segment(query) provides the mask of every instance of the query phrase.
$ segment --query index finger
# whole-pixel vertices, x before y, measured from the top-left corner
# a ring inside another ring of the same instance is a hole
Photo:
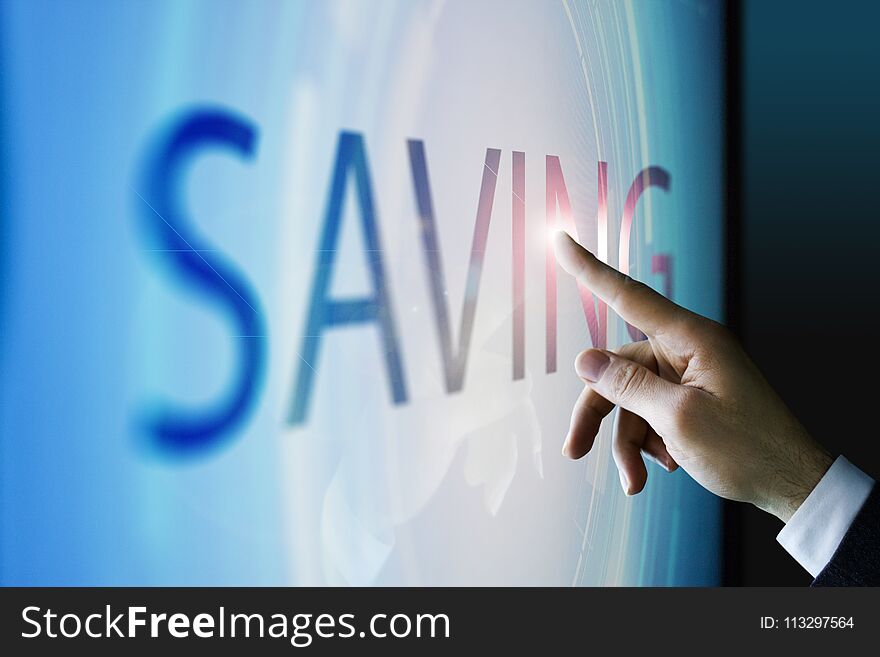
[[[667,299],[649,287],[632,279],[599,260],[563,231],[558,231],[554,237],[556,258],[563,268],[610,306],[621,318],[650,336],[662,331],[662,327],[680,318],[683,309]]]

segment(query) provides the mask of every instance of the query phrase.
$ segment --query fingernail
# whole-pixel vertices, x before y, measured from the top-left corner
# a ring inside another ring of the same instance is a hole
[[[629,496],[628,487],[628,483],[627,479],[625,475],[622,471],[619,471],[619,476],[622,489],[625,494]]]
[[[579,376],[589,381],[594,382],[598,381],[610,363],[610,359],[607,354],[599,350],[591,349],[580,354],[576,361],[575,366],[576,371]]]

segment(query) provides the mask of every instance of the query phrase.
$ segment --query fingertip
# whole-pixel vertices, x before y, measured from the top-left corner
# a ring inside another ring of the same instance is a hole
[[[573,242],[574,241],[569,234],[565,231],[561,229],[557,229],[553,231],[552,237],[554,245],[557,249],[561,247],[567,246],[568,242]]]
[[[571,438],[570,434],[567,434],[563,442],[561,452],[562,456],[572,459],[572,457],[570,454],[570,444]]]
[[[633,495],[641,493],[645,488],[647,484],[648,473],[646,468],[642,473],[639,481],[631,494]]]
[[[623,471],[624,470],[619,470],[619,478],[622,489],[625,495],[629,496],[629,485],[627,477]]]
[[[577,460],[589,453],[599,432],[604,417],[614,408],[609,402],[595,393],[589,386],[585,386],[573,408],[566,438],[563,444],[563,454],[573,460]]]
[[[554,238],[554,250],[557,261],[568,274],[577,277],[583,269],[584,265],[583,263],[584,259],[592,255],[572,237],[567,232],[560,230],[555,233]]]
[[[585,383],[589,384],[598,382],[601,378],[604,372],[611,363],[611,353],[600,349],[591,348],[581,352],[575,359],[574,367],[577,374]]]
[[[563,443],[561,452],[563,456],[570,460],[575,461],[581,458],[586,453],[580,453],[576,448],[577,441],[575,436],[570,430]]]
[[[571,238],[564,230],[556,230],[552,235],[552,241],[554,254],[558,262],[564,266],[564,262],[566,259],[566,254]]]
[[[647,452],[643,452],[644,456],[668,473],[672,473],[679,467],[677,463],[669,457],[656,456]]]
[[[642,454],[660,467],[670,473],[674,472],[679,466],[675,459],[670,455],[666,446],[662,439],[651,429],[642,448]]]
[[[643,491],[646,485],[647,475],[646,473],[631,473],[627,476],[620,470],[621,478],[621,483],[624,492],[627,497],[631,497],[638,494]]]
[[[575,440],[569,437],[564,444],[562,450],[562,454],[569,459],[575,461],[579,460],[589,452],[589,448],[584,449],[582,445],[579,450]]]

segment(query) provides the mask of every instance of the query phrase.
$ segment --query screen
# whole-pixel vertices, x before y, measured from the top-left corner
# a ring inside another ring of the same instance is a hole
[[[722,316],[724,107],[723,6],[707,1],[630,2],[491,0],[264,2],[52,2],[27,0],[2,4],[2,324],[2,449],[0,576],[9,585],[712,585],[720,575],[720,504],[680,470],[670,475],[650,463],[647,490],[631,499],[622,493],[611,455],[611,421],[606,421],[590,455],[575,463],[559,454],[573,405],[583,386],[572,369],[575,355],[589,346],[615,348],[642,337],[555,265],[549,235],[564,228],[605,261],[700,314]]]

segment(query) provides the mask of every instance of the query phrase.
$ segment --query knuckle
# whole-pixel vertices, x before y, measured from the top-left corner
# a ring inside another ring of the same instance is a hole
[[[624,284],[630,293],[634,295],[636,294],[641,295],[647,292],[652,293],[652,289],[644,283],[629,276],[625,276]]]
[[[641,352],[645,345],[645,341],[628,342],[619,348],[613,351],[621,356],[630,360],[637,360]]]
[[[699,330],[699,334],[695,336],[694,340],[701,358],[705,365],[716,367],[723,363],[738,359],[742,353],[741,345],[731,330],[719,323],[706,318]]]
[[[677,434],[687,434],[698,420],[698,416],[700,403],[699,394],[699,390],[691,388],[687,386],[683,386],[679,392],[670,403],[668,417],[671,430]]]
[[[720,345],[726,344],[734,340],[733,336],[729,329],[719,322],[703,317],[700,328],[713,343]]]
[[[681,324],[681,334],[696,348],[712,354],[722,353],[727,350],[736,342],[731,332],[725,326],[711,319],[690,312]]]
[[[625,310],[630,304],[634,298],[638,298],[643,292],[644,284],[627,275],[621,274],[614,293],[611,305]]]
[[[643,386],[646,372],[643,368],[632,362],[623,362],[615,370],[612,378],[611,385],[612,394],[619,400],[630,399],[637,394],[639,389]]]

